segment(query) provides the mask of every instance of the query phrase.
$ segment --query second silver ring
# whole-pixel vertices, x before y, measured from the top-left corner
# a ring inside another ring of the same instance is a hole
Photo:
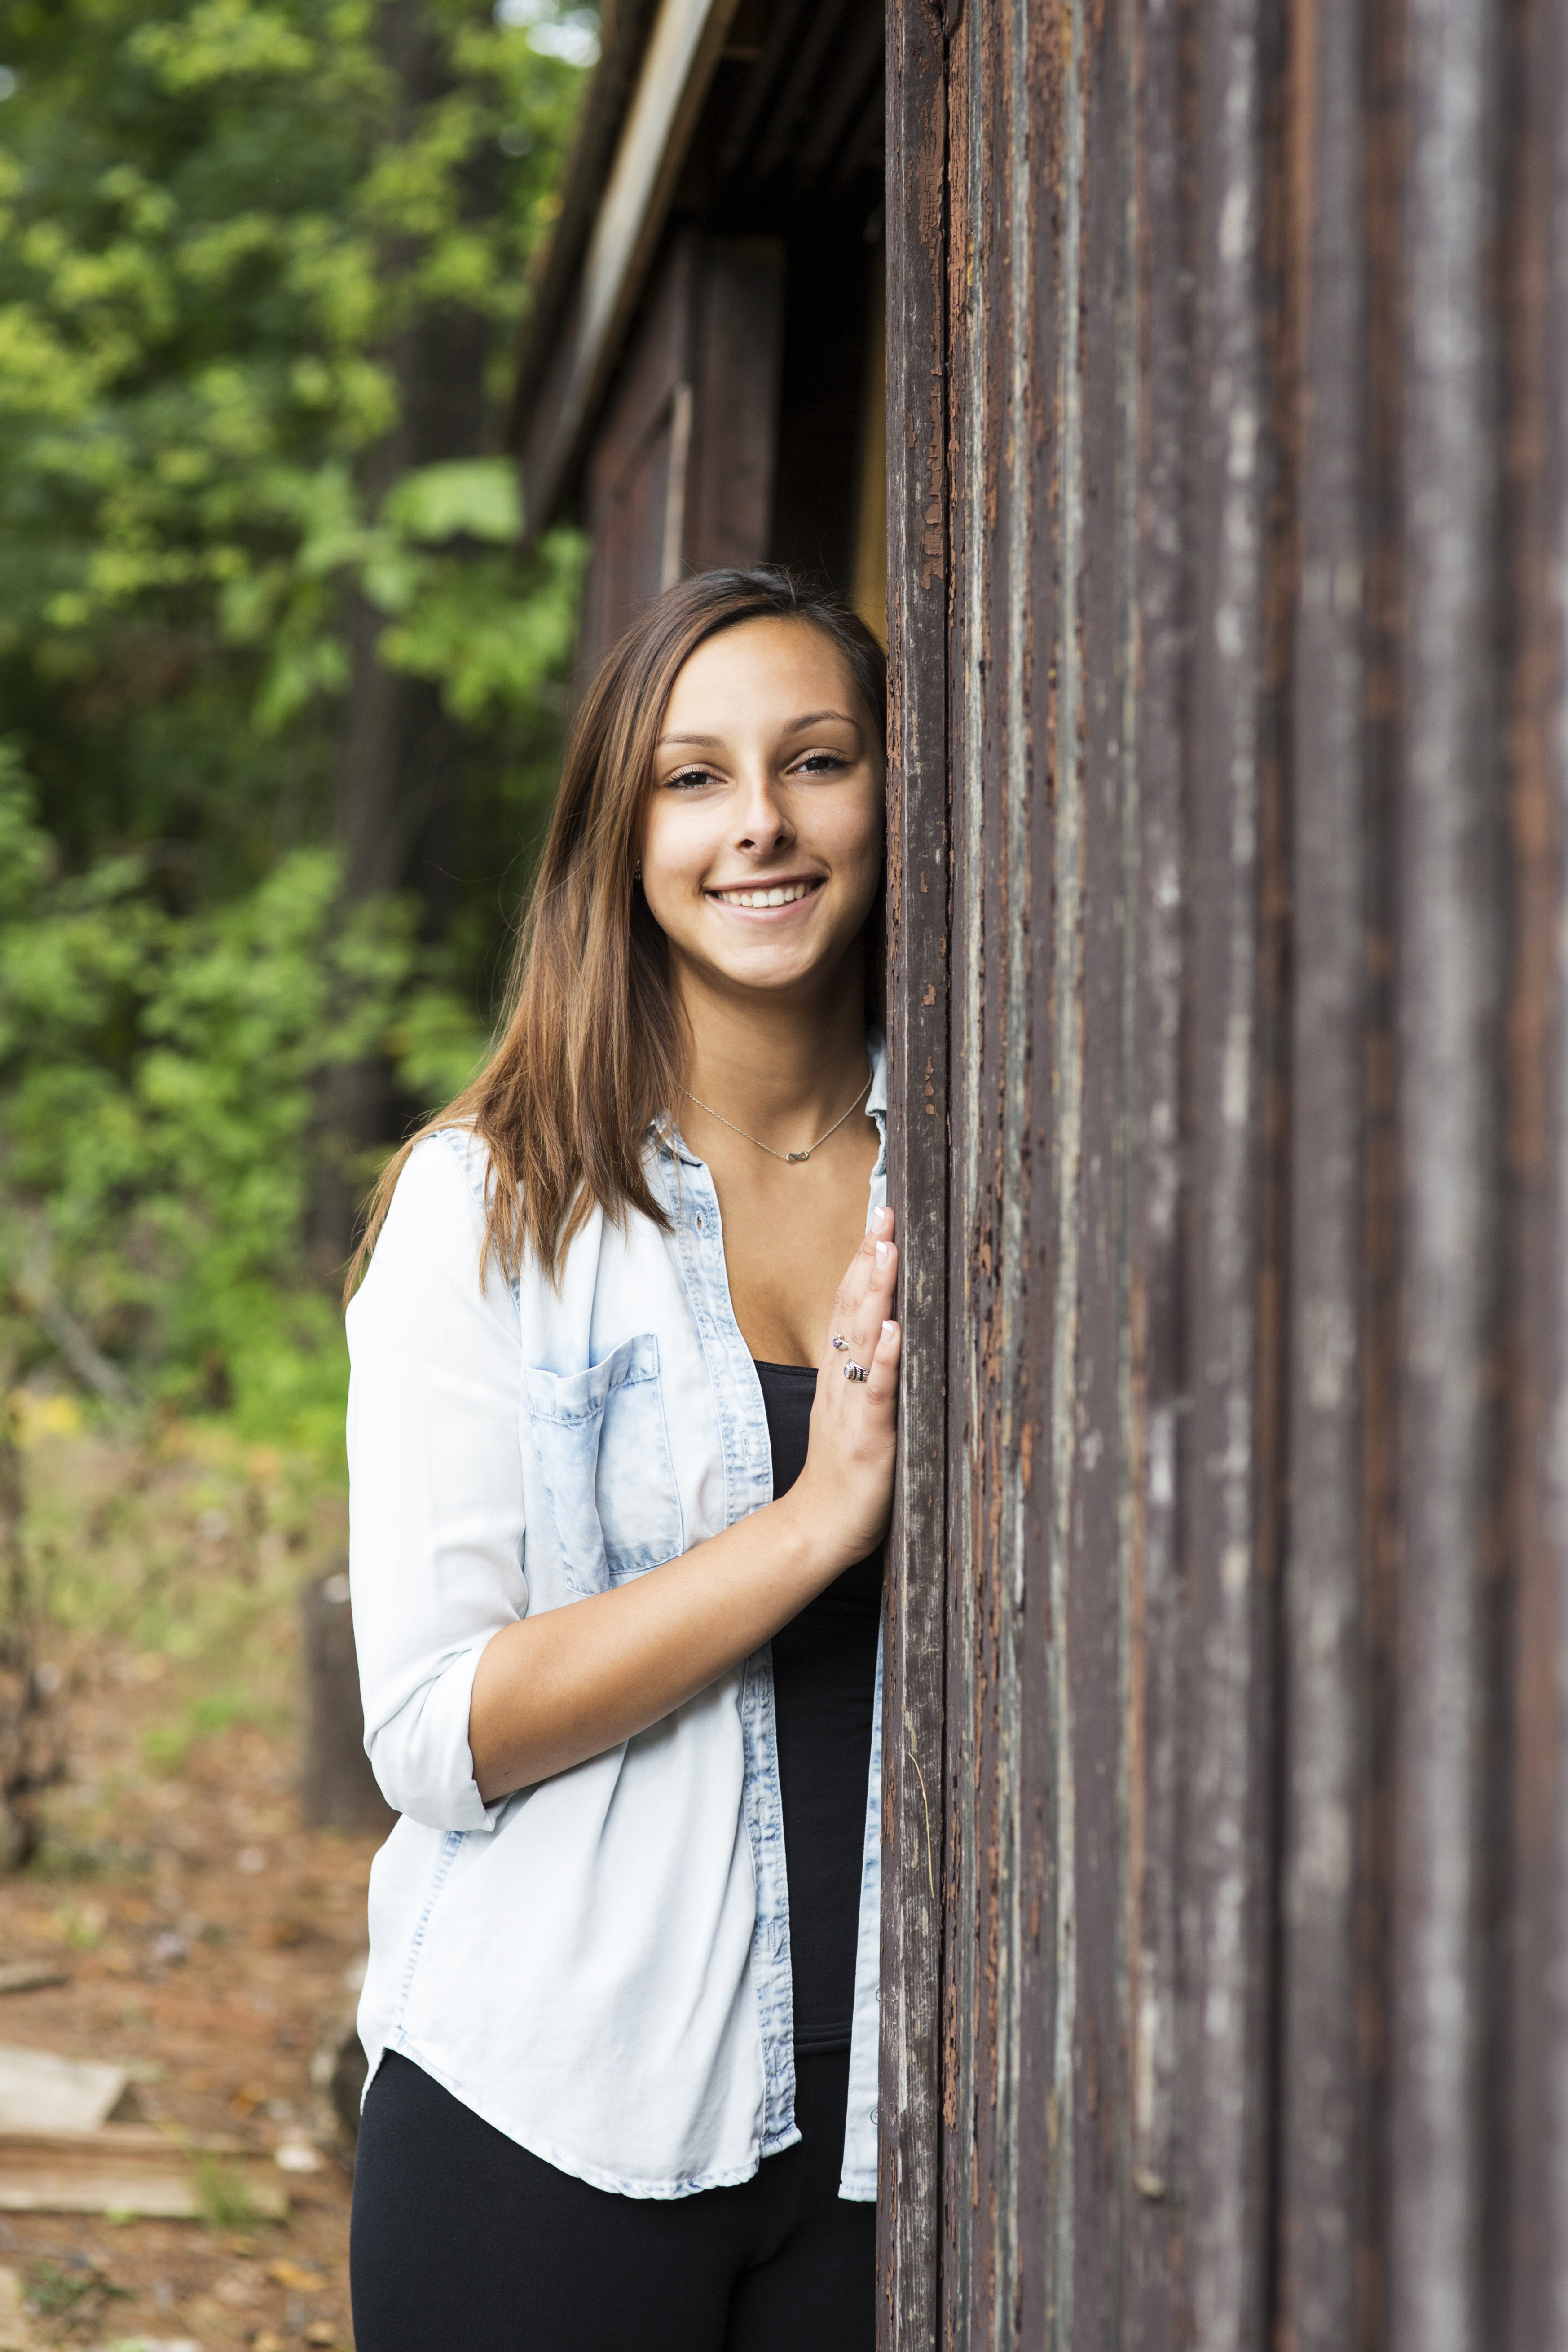
[[[867,1381],[870,1376],[868,1369],[855,1363],[848,1363],[842,1368],[845,1380],[858,1383]]]

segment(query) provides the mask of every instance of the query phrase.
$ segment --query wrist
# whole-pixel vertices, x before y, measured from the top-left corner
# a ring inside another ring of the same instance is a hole
[[[817,1591],[860,1557],[845,1540],[841,1527],[835,1527],[835,1514],[824,1510],[805,1471],[774,1507],[784,1517],[792,1560],[801,1577]]]

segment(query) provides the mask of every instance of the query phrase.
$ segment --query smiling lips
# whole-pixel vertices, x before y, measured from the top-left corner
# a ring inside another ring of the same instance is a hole
[[[794,881],[764,887],[755,887],[711,891],[708,894],[722,905],[751,909],[774,908],[795,903],[804,898],[820,886],[815,881]]]

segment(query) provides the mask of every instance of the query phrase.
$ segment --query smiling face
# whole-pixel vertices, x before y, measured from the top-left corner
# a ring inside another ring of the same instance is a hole
[[[698,980],[710,987],[811,994],[839,979],[858,945],[878,887],[884,839],[885,758],[847,665],[832,640],[808,621],[763,619],[735,625],[701,645],[678,673],[661,729],[642,842],[642,879],[649,908],[669,941],[672,981]]]

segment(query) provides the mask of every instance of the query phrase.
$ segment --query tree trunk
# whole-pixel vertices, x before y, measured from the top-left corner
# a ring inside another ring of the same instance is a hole
[[[386,668],[376,651],[385,618],[353,591],[349,614],[351,678],[334,798],[334,834],[344,860],[344,897],[350,905],[384,889],[414,889],[424,904],[423,935],[441,938],[450,916],[453,832],[462,773],[461,732],[443,709],[437,686]],[[398,421],[362,463],[359,487],[373,515],[390,488],[410,469],[480,453],[486,423],[485,372],[492,330],[478,311],[443,304],[418,310],[398,330],[386,351],[398,394]],[[319,1166],[311,1216],[312,1255],[323,1271],[341,1263],[352,1247],[366,1151],[393,1134],[398,1110],[390,1070],[378,1062],[328,1073],[321,1085],[318,1119]],[[378,46],[396,85],[399,136],[412,137],[425,113],[454,86],[445,47],[425,0],[385,0],[379,12]],[[468,217],[483,217],[498,200],[493,158],[479,156],[469,166],[464,203]],[[387,247],[384,280],[395,289],[417,258],[414,245],[403,239]]]

